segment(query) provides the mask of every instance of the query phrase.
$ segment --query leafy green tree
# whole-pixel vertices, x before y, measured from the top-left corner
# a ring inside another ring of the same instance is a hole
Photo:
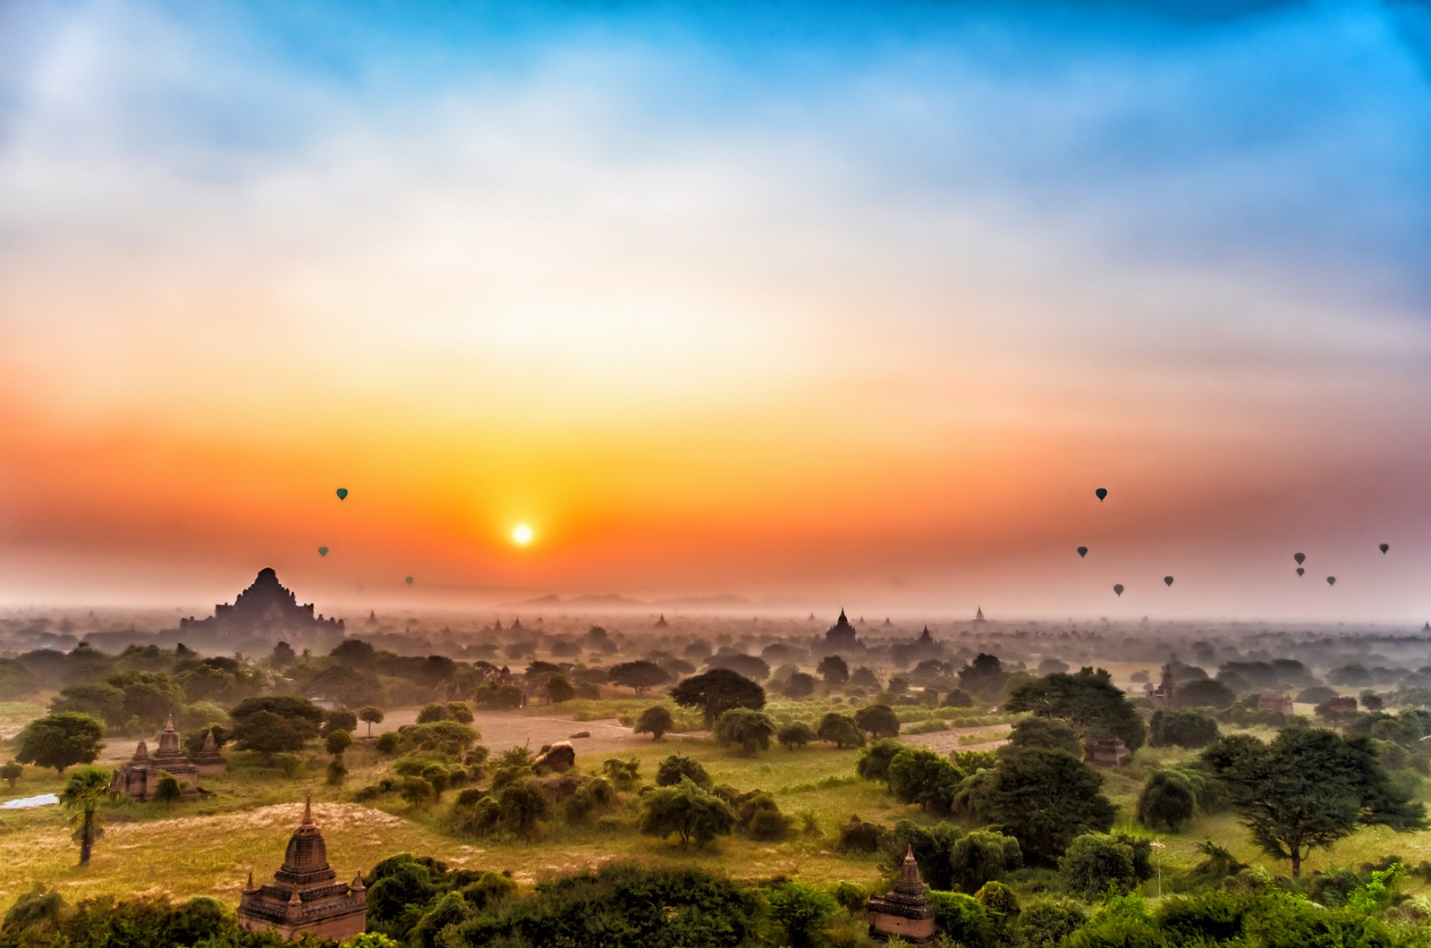
[[[719,747],[737,745],[746,756],[754,755],[755,751],[768,749],[770,740],[776,730],[772,720],[764,713],[746,708],[736,708],[722,714],[714,729],[714,737]]]
[[[833,743],[840,749],[848,747],[862,747],[865,743],[865,736],[852,717],[829,711],[822,719],[816,731],[818,738],[822,741]]]
[[[840,655],[829,655],[820,660],[815,672],[829,685],[841,685],[850,680],[850,670],[845,660]]]
[[[1087,832],[1107,832],[1112,826],[1115,814],[1113,804],[1101,793],[1102,778],[1082,761],[1062,752],[1035,748],[1023,748],[1005,752],[987,785],[980,792],[980,820],[1001,824],[1003,832],[1017,838],[1025,861],[1036,866],[1052,866],[1073,839]]]
[[[564,675],[554,675],[547,680],[546,688],[548,697],[555,704],[564,703],[571,700],[575,695],[575,689],[569,680]]]
[[[1114,685],[1108,672],[1102,669],[1083,668],[1078,674],[1057,674],[1034,680],[1017,689],[1005,704],[1006,710],[1013,712],[1027,711],[1041,717],[1062,720],[1079,731],[1087,739],[1120,738],[1132,752],[1142,746],[1146,737],[1146,726],[1123,692]]]
[[[644,694],[648,689],[668,683],[672,677],[670,673],[655,663],[646,659],[615,664],[608,672],[608,679],[615,685],[632,688],[634,694]]]
[[[1379,762],[1374,743],[1366,737],[1343,738],[1334,732],[1307,728],[1287,728],[1268,745],[1248,735],[1226,736],[1203,751],[1202,758],[1225,788],[1233,808],[1251,832],[1255,842],[1269,856],[1290,861],[1293,877],[1299,877],[1302,861],[1313,848],[1326,847],[1351,833],[1360,825],[1385,825],[1397,830],[1419,829],[1426,826],[1424,805],[1412,802],[1406,788],[1395,786]]]
[[[1206,707],[1221,710],[1231,707],[1237,699],[1236,693],[1223,682],[1213,679],[1204,679],[1177,685],[1170,702],[1173,708],[1187,708]]]
[[[960,689],[987,701],[994,700],[1000,692],[1008,675],[998,657],[990,654],[980,653],[957,673]]]
[[[796,672],[787,679],[782,692],[788,697],[796,699],[801,699],[809,697],[813,694],[816,686],[814,677],[804,672]]]
[[[664,759],[658,767],[655,784],[659,787],[677,786],[685,778],[702,787],[709,787],[711,782],[709,777],[703,766],[692,758],[682,755],[671,755]]]
[[[324,740],[325,750],[336,760],[341,759],[344,753],[351,745],[353,740],[348,731],[339,729],[329,732]]]
[[[904,745],[892,739],[882,739],[874,742],[863,752],[856,765],[856,773],[862,779],[886,783],[887,789],[890,785],[889,766],[894,757],[904,749]]]
[[[912,851],[924,882],[933,889],[948,890],[953,884],[951,870],[953,853],[962,836],[958,827],[949,821],[926,824],[901,819],[897,822],[883,844],[883,857],[880,862],[881,869],[896,876],[900,872],[907,854]]]
[[[383,710],[375,706],[366,706],[357,711],[357,717],[363,722],[367,724],[367,737],[372,738],[372,724],[381,723],[385,718],[385,714]]]
[[[719,835],[729,835],[735,823],[735,814],[724,800],[705,790],[687,778],[674,786],[660,786],[645,795],[639,828],[642,834],[664,837],[675,834],[685,848],[693,839],[699,848]]]
[[[130,716],[124,706],[124,690],[102,681],[68,686],[61,690],[58,696],[50,702],[51,712],[76,712],[86,714],[113,728],[122,727]]]
[[[1138,801],[1136,814],[1139,822],[1151,829],[1167,832],[1178,832],[1197,813],[1199,789],[1198,783],[1205,781],[1205,776],[1184,768],[1172,768],[1153,772],[1146,780]]]
[[[1122,834],[1114,835],[1095,833],[1082,835],[1074,839],[1059,861],[1059,870],[1069,890],[1087,900],[1098,898],[1110,888],[1126,893],[1151,875],[1146,858],[1139,859],[1139,841]]]
[[[1002,880],[1006,875],[1022,866],[1022,854],[1017,839],[992,830],[977,830],[960,837],[950,853],[950,872],[953,884],[967,892],[977,891],[987,883]]]
[[[321,730],[321,733],[325,736],[337,730],[342,730],[350,734],[357,729],[358,719],[356,712],[346,708],[336,708],[326,712]]]
[[[776,736],[777,741],[789,751],[793,751],[798,748],[802,748],[816,739],[815,733],[805,722],[793,722],[779,729]]]
[[[900,724],[894,712],[888,705],[876,704],[859,709],[854,716],[855,724],[862,730],[868,733],[872,739],[890,738],[899,734]]]
[[[897,801],[908,804],[918,804],[924,811],[948,812],[964,775],[947,759],[927,748],[904,748],[894,755],[888,765],[888,786]]]
[[[1195,710],[1169,710],[1161,709],[1154,712],[1149,722],[1150,745],[1154,747],[1175,746],[1187,748],[1202,748],[1220,738],[1218,723],[1211,715]]]
[[[784,930],[792,948],[812,948],[821,943],[824,928],[839,908],[834,898],[826,891],[796,882],[787,882],[770,890],[768,900],[772,917]]]
[[[419,724],[432,723],[450,719],[450,713],[445,703],[433,702],[425,705],[420,709],[416,721]]]
[[[164,772],[156,784],[153,800],[167,807],[180,800],[182,796],[182,788],[177,778],[170,774]]]
[[[711,726],[724,712],[740,707],[758,711],[765,706],[765,691],[759,684],[733,671],[723,668],[713,668],[707,672],[685,679],[669,692],[671,697],[681,707],[701,709],[707,727]]]
[[[18,779],[23,775],[23,767],[12,759],[0,767],[0,778],[6,781],[10,790],[14,790]]]
[[[670,711],[663,706],[658,705],[645,709],[639,717],[633,729],[633,733],[640,734],[647,733],[652,735],[653,740],[661,740],[675,725]]]
[[[1072,899],[1060,898],[1042,900],[1023,905],[1016,927],[1022,945],[1028,948],[1058,948],[1066,943],[1066,939],[1084,926],[1087,919],[1087,909]]]
[[[1083,757],[1083,745],[1076,731],[1061,721],[1038,717],[1027,717],[1017,722],[1012,729],[1009,740],[1009,746],[1016,748],[1031,747],[1061,751],[1079,758]]]
[[[100,750],[104,729],[102,724],[87,714],[63,710],[32,721],[22,730],[17,739],[18,745],[15,760],[22,764],[29,763],[42,767],[54,767],[59,775],[70,765],[93,762]]]
[[[71,814],[71,822],[76,830],[74,837],[80,844],[79,867],[84,868],[89,866],[94,844],[103,834],[101,805],[116,798],[116,793],[110,789],[112,772],[94,767],[85,767],[77,770],[71,775],[59,796],[60,805]]]

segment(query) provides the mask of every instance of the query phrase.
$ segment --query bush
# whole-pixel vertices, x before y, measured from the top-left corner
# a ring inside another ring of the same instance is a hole
[[[840,828],[838,848],[841,853],[855,852],[862,853],[871,853],[879,851],[883,847],[886,836],[886,828],[879,824],[862,821],[856,816],[852,816],[850,820]]]
[[[702,765],[692,758],[681,755],[671,755],[663,760],[659,766],[656,777],[656,786],[661,787],[677,786],[684,779],[689,779],[698,786],[709,787],[711,783],[709,776]]]
[[[1176,746],[1187,748],[1200,748],[1211,744],[1221,736],[1217,722],[1211,715],[1193,710],[1160,710],[1153,713],[1150,722],[1150,743],[1153,747]]]
[[[640,734],[647,733],[651,734],[654,740],[661,740],[665,734],[671,731],[674,725],[673,719],[669,710],[663,706],[654,706],[643,710],[633,729],[633,733]]]
[[[1137,804],[1137,820],[1150,829],[1166,832],[1176,833],[1195,815],[1197,808],[1195,789],[1186,773],[1180,770],[1154,771],[1147,779]]]
[[[398,733],[394,731],[389,731],[381,734],[376,740],[374,744],[375,748],[380,752],[387,755],[397,754],[401,748],[401,739]]]
[[[1120,892],[1128,892],[1140,882],[1151,876],[1150,864],[1146,853],[1140,855],[1139,848],[1149,848],[1149,843],[1123,834],[1088,833],[1075,838],[1059,861],[1059,869],[1069,890],[1085,899],[1096,899],[1111,888]]]
[[[1083,906],[1071,899],[1050,899],[1027,904],[1023,907],[1015,929],[1021,940],[1021,944],[1027,948],[1056,948],[1063,944],[1065,938],[1082,927],[1087,920],[1087,913]]]
[[[881,739],[873,743],[863,752],[856,765],[856,774],[863,779],[885,783],[888,789],[890,783],[889,766],[894,757],[904,749],[903,745],[892,739]]]
[[[966,892],[976,891],[990,882],[1003,880],[1006,875],[1022,866],[1022,856],[1017,840],[993,830],[976,830],[960,838],[955,844],[950,854],[951,882]]]
[[[816,734],[805,722],[794,722],[781,728],[776,735],[777,741],[788,750],[792,751],[798,748],[802,748],[817,738]]]
[[[822,932],[826,923],[838,909],[838,905],[830,893],[796,882],[789,882],[773,889],[768,896],[771,915],[785,931],[791,948],[813,948]]]
[[[781,812],[774,798],[767,793],[757,793],[740,805],[737,812],[737,825],[748,838],[759,841],[772,841],[782,839],[791,832],[791,820]]]
[[[742,753],[748,756],[754,754],[756,750],[768,749],[770,740],[775,732],[775,725],[767,714],[747,708],[735,708],[722,713],[715,726],[713,735],[719,747],[739,746]]]
[[[341,785],[345,781],[348,774],[348,768],[338,759],[333,759],[328,765],[326,771],[326,781],[328,785],[333,786]]]

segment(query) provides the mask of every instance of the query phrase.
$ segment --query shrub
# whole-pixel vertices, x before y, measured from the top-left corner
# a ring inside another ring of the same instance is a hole
[[[789,751],[804,747],[816,738],[815,732],[805,722],[795,722],[781,727],[776,736],[777,741]]]
[[[751,839],[759,841],[772,841],[781,839],[788,835],[791,829],[791,820],[781,812],[774,798],[767,793],[757,793],[739,806],[737,813],[737,824],[743,833]]]
[[[1082,927],[1087,920],[1087,913],[1083,906],[1071,899],[1049,899],[1026,904],[1021,912],[1015,929],[1025,948],[1057,948],[1064,943],[1064,939]]]
[[[839,837],[838,849],[842,852],[874,853],[880,850],[883,846],[886,835],[886,828],[879,824],[862,821],[856,816],[852,816],[848,822],[841,827]]]
[[[1150,774],[1140,795],[1137,806],[1137,820],[1149,829],[1177,833],[1195,814],[1197,809],[1196,792],[1187,773],[1181,770],[1165,770]]]
[[[656,777],[656,786],[661,787],[677,786],[684,779],[689,779],[699,786],[709,787],[711,783],[709,776],[702,765],[692,758],[681,755],[671,755],[663,760],[659,766]]]
[[[1059,869],[1069,890],[1088,900],[1097,898],[1111,887],[1125,893],[1152,874],[1147,854],[1139,852],[1140,848],[1149,849],[1149,842],[1122,834],[1088,833],[1075,838],[1059,861]]]
[[[993,830],[976,830],[960,838],[955,844],[950,854],[951,882],[966,892],[978,890],[989,882],[1002,880],[1008,873],[1022,867],[1022,856],[1017,840]]]
[[[389,755],[395,754],[399,752],[401,748],[401,739],[398,733],[394,731],[388,731],[380,735],[376,740],[374,745],[378,751],[384,754]]]
[[[1176,746],[1187,748],[1199,748],[1209,745],[1218,739],[1220,734],[1217,722],[1211,715],[1194,710],[1160,710],[1154,712],[1150,721],[1150,744],[1155,747]]]

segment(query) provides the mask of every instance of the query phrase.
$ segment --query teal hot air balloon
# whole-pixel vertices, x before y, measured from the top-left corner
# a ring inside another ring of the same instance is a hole
[[[405,579],[406,584],[411,585],[414,583],[414,577],[408,575]]]
[[[1089,549],[1085,546],[1079,546],[1076,551],[1081,558],[1085,557]]]
[[[1336,581],[1336,576],[1328,576],[1326,580],[1329,585],[1335,585]]]
[[[1296,568],[1296,572],[1299,577],[1305,575],[1305,569],[1300,566]]]
[[[1100,487],[1095,490],[1095,494],[1101,503],[1105,499],[1108,494],[1108,489]]]
[[[1294,560],[1299,566],[1304,563],[1306,557],[1304,553],[1299,552],[1294,554]]]
[[[326,546],[321,546],[317,549],[321,557],[326,557],[330,549]]]
[[[345,500],[349,493],[348,489],[341,487],[337,489],[336,493],[340,500]]]
[[[1384,554],[1388,553],[1389,548],[1389,544],[1385,543],[1381,543],[1379,546],[1380,551]]]
[[[1121,584],[1116,584],[1113,586],[1113,590],[1117,596],[1121,597],[1125,587]]]
[[[1171,587],[1174,581],[1174,576],[1164,576],[1163,580],[1166,586]]]

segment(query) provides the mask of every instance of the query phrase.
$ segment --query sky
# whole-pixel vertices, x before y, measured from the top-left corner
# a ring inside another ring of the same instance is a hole
[[[770,606],[1007,616],[1244,617],[1422,622],[1431,613],[1431,268],[1431,3],[1377,2],[932,2],[177,3],[0,3],[0,604],[194,604],[228,601],[263,566],[330,612],[376,603],[506,602],[536,594],[739,595]]]

